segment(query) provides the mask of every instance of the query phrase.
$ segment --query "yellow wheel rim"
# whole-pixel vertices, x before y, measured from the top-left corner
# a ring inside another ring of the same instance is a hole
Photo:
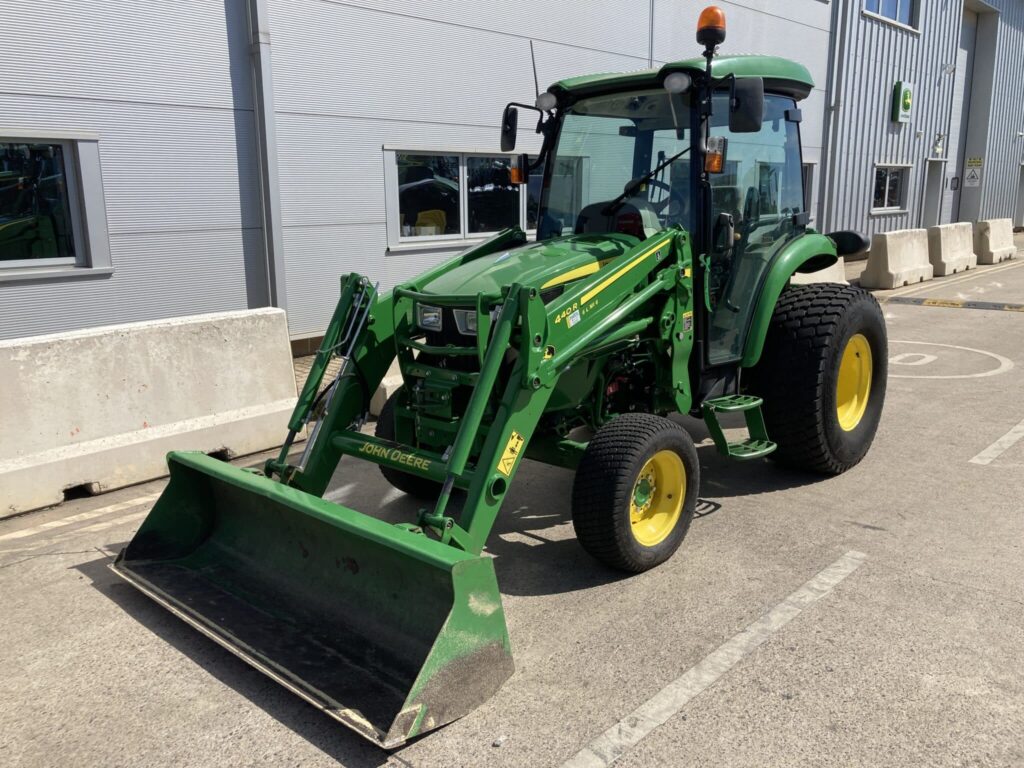
[[[850,338],[843,352],[840,363],[837,387],[836,408],[839,425],[845,431],[851,431],[857,427],[865,413],[869,397],[873,371],[872,353],[868,340],[863,334],[857,334]]]
[[[686,493],[686,471],[680,456],[671,450],[661,450],[646,462],[636,479],[630,501],[630,519],[633,536],[641,545],[649,547],[657,545],[668,537],[680,519]]]

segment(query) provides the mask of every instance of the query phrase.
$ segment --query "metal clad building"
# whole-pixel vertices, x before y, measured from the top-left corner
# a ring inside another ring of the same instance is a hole
[[[934,0],[873,2],[833,3],[833,54],[827,122],[825,184],[822,197],[823,224],[826,229],[855,229],[869,233],[988,218],[1016,218],[1019,225],[1024,222],[1024,104],[1018,96],[1024,92],[1024,4],[1018,0],[993,0],[992,4],[969,0],[961,4]],[[912,104],[908,123],[893,120],[892,105],[896,83],[910,83]],[[884,172],[888,195],[875,195]],[[905,8],[903,19],[887,17],[886,12]]]
[[[109,324],[275,304],[287,308],[292,337],[316,337],[323,329],[335,303],[339,274],[362,271],[389,287],[510,222],[531,228],[536,190],[503,188],[488,181],[509,159],[497,152],[500,109],[510,100],[531,101],[534,95],[531,41],[541,88],[563,77],[594,72],[636,70],[699,54],[693,33],[703,3],[690,0],[520,0],[191,0],[40,2],[5,0],[0,28],[0,339]],[[822,229],[850,228],[870,232],[963,218],[1024,215],[1024,102],[1024,0],[961,3],[948,0],[740,0],[720,3],[729,15],[728,52],[783,55],[806,64],[818,85],[802,107],[805,172],[812,223]],[[427,168],[451,203],[444,215],[416,216],[401,210],[403,190],[422,181]],[[911,85],[910,122],[894,122],[891,107],[896,82]],[[29,246],[17,233],[40,224],[48,211],[46,242]],[[44,191],[27,196],[23,180],[32,172]],[[964,186],[969,170],[979,183]]]

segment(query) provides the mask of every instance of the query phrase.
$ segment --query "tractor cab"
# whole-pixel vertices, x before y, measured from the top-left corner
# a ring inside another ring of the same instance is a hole
[[[538,132],[544,137],[543,150],[531,166],[524,154],[518,160],[522,176],[542,169],[543,179],[536,239],[553,243],[575,235],[630,236],[640,242],[664,230],[678,227],[690,233],[698,256],[694,278],[705,299],[698,303],[702,366],[709,371],[736,366],[743,359],[748,330],[761,284],[781,249],[806,231],[808,219],[801,152],[798,102],[809,94],[812,80],[804,67],[791,62],[756,55],[675,62],[656,69],[623,75],[598,75],[559,81],[537,98]],[[511,104],[503,118],[503,148],[513,148],[518,119],[509,113],[525,105]]]

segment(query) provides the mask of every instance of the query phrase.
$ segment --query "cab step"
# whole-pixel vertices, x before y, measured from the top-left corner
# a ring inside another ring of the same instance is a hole
[[[761,410],[762,398],[750,395],[730,395],[705,400],[702,404],[702,415],[717,449],[720,454],[739,460],[749,460],[765,456],[776,450],[777,444],[769,439]],[[730,413],[743,411],[748,432],[748,439],[728,443],[718,419],[718,413]]]

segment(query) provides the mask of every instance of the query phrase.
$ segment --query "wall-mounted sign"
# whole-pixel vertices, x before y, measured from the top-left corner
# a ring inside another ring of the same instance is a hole
[[[980,187],[984,161],[984,157],[974,157],[966,159],[964,174],[964,187]]]
[[[906,123],[910,121],[912,112],[913,100],[913,85],[907,82],[899,81],[895,83],[893,92],[892,113],[891,121],[899,123]]]

